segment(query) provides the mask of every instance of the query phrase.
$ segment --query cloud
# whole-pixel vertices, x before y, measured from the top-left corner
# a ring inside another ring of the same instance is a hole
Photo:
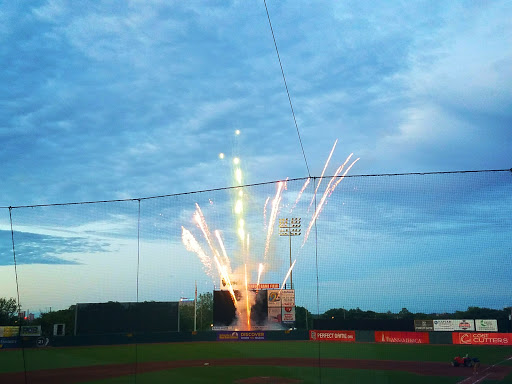
[[[20,264],[81,264],[80,259],[80,255],[84,253],[89,253],[105,252],[108,248],[110,244],[106,243],[93,242],[84,238],[74,237],[69,237],[65,238],[24,232],[14,232],[15,241],[16,263]],[[2,247],[3,251],[0,251],[0,265],[11,265],[13,262],[13,256],[12,249],[7,251],[8,247]],[[74,260],[69,258],[69,254],[78,254]],[[61,257],[64,253],[67,257]]]
[[[497,169],[507,167],[508,157],[505,143],[510,143],[512,138],[509,127],[512,117],[510,113],[512,96],[512,56],[508,48],[512,43],[511,36],[498,31],[510,30],[510,3],[496,2],[489,7],[470,6],[465,8],[456,3],[444,10],[438,26],[422,37],[410,51],[407,58],[408,66],[397,78],[407,86],[403,94],[403,105],[400,109],[400,122],[395,129],[379,140],[375,157],[386,158],[403,171],[434,169],[442,170],[467,169]],[[502,35],[501,39],[491,38],[497,34]]]

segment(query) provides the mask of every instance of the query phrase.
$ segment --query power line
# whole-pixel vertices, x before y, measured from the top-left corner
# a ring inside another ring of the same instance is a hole
[[[309,178],[311,176],[308,164],[303,146],[299,130],[294,111],[290,95],[285,76],[277,45],[269,14],[266,2],[266,0],[264,0],[265,7],[268,20],[273,39],[281,71],[284,83],[288,98],[292,114],[298,137],[303,155],[308,174]]]

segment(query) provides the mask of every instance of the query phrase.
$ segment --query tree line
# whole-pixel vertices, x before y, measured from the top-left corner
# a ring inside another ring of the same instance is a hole
[[[507,321],[511,313],[512,307],[507,307],[501,310],[470,306],[466,311],[460,311],[441,313],[410,312],[407,308],[402,308],[397,314],[390,311],[385,312],[365,311],[358,307],[354,309],[336,308],[330,309],[321,314],[313,314],[303,306],[295,306],[296,316],[295,328],[304,330],[313,328],[314,319],[344,319],[348,320],[371,319],[380,319],[384,320],[399,319],[411,320],[418,319],[424,320],[447,319],[495,319],[499,321]],[[17,301],[13,298],[0,298],[0,326],[17,325],[41,325],[43,332],[49,334],[53,329],[53,324],[65,324],[65,335],[74,335],[75,315],[75,305],[71,305],[68,309],[53,311],[41,311],[40,315],[31,322],[18,318],[18,312]],[[209,292],[198,295],[194,316],[194,303],[190,302],[184,305],[180,305],[180,331],[194,331],[194,317],[196,322],[195,330],[200,331],[210,331],[213,323],[213,294]]]

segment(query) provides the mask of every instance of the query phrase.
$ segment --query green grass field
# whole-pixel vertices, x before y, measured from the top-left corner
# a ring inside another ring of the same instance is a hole
[[[277,359],[287,357],[316,358],[339,358],[414,361],[450,362],[454,356],[468,354],[479,357],[484,365],[500,364],[512,366],[512,360],[502,362],[512,355],[512,347],[437,345],[407,345],[360,343],[352,344],[322,343],[307,341],[269,342],[204,342],[85,347],[50,348],[0,351],[0,372],[11,372],[27,370],[52,369],[110,364],[142,362],[234,358],[254,358],[269,357]],[[128,376],[112,379],[89,382],[90,384],[147,383],[213,383],[217,382],[230,383],[238,379],[254,376],[277,376],[300,379],[305,383],[428,383],[434,382],[439,383],[457,383],[462,378],[423,376],[405,372],[307,367],[280,367],[276,366],[252,366],[181,368],[155,372],[138,374],[135,381],[135,376]],[[512,375],[509,375],[502,383],[512,383]],[[482,382],[497,383],[489,380]]]

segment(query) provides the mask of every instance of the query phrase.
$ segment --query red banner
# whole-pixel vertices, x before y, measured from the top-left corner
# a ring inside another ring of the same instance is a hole
[[[512,346],[512,333],[482,333],[474,332],[476,333],[460,332],[452,332],[452,338],[453,344],[457,344],[486,345],[501,345]]]
[[[248,286],[248,289],[254,290],[265,289],[279,289],[280,287],[281,286],[277,283],[271,284],[254,284],[250,283],[246,286]]]
[[[340,331],[336,330],[334,331],[314,330],[309,330],[309,336],[310,340],[321,341],[349,342],[355,342],[355,331]]]
[[[375,342],[380,343],[394,343],[417,344],[429,344],[429,336],[428,332],[411,332],[389,331],[375,331]]]

